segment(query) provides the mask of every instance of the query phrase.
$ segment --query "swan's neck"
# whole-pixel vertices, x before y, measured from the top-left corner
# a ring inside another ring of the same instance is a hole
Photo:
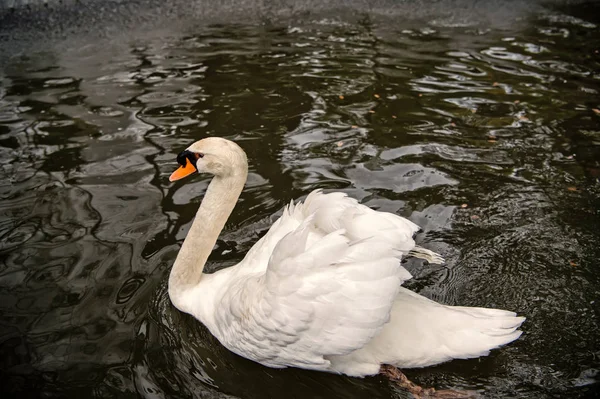
[[[204,266],[217,240],[241,193],[247,177],[247,171],[226,177],[214,177],[208,187],[200,207],[175,261],[169,277],[169,295],[176,306],[179,298],[189,289],[198,285],[202,278]]]

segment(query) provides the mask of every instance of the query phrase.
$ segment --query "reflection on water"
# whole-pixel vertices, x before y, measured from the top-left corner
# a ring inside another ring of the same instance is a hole
[[[597,393],[598,356],[599,218],[600,68],[598,23],[559,12],[525,21],[518,28],[484,29],[462,24],[399,24],[367,15],[356,21],[314,18],[262,25],[212,25],[177,36],[120,45],[92,44],[66,52],[14,58],[6,66],[0,86],[0,313],[0,365],[3,395],[57,397],[203,397],[390,398],[405,395],[379,378],[356,379],[294,369],[271,370],[227,352],[197,321],[173,308],[166,294],[165,280],[207,185],[206,176],[181,184],[167,181],[179,151],[202,136],[215,135],[236,140],[247,152],[251,163],[248,184],[209,261],[209,271],[235,264],[266,230],[284,204],[318,187],[345,191],[373,208],[401,214],[425,228],[416,240],[443,254],[449,263],[442,267],[411,259],[406,264],[415,277],[407,286],[444,303],[514,309],[528,318],[522,339],[484,359],[455,362],[407,373],[421,384],[479,390],[487,397],[577,397]]]

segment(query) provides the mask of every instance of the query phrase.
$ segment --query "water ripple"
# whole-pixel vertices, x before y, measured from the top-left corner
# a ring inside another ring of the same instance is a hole
[[[10,61],[0,83],[0,298],[3,389],[26,394],[28,385],[38,390],[31,396],[104,397],[127,395],[150,397],[341,397],[402,397],[376,377],[362,380],[300,370],[272,370],[242,359],[224,349],[201,324],[171,306],[166,290],[167,275],[209,181],[204,176],[184,182],[168,182],[178,153],[196,139],[214,135],[236,140],[249,155],[250,171],[247,185],[206,266],[208,273],[237,263],[266,231],[288,201],[305,197],[313,189],[342,190],[372,208],[405,216],[423,227],[415,241],[444,255],[448,263],[437,267],[413,258],[404,263],[414,276],[407,287],[444,303],[513,309],[528,317],[521,340],[480,360],[450,362],[439,367],[408,371],[410,377],[429,386],[477,389],[489,397],[581,397],[592,390],[598,368],[597,318],[599,165],[597,24],[583,12],[549,11],[500,29],[467,21],[460,12],[413,22],[378,10],[350,18],[312,14],[283,22],[189,25],[184,34],[90,43],[62,51],[47,49],[47,56],[17,57]]]

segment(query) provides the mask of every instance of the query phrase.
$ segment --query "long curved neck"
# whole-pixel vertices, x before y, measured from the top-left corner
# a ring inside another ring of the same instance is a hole
[[[204,266],[227,220],[234,208],[246,181],[248,171],[244,170],[239,173],[225,177],[214,177],[208,187],[200,207],[175,261],[169,277],[169,294],[174,303],[177,302],[177,297],[187,289],[197,286],[201,279]]]

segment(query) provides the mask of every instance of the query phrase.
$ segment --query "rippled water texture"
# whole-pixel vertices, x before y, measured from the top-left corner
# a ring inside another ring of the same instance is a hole
[[[224,349],[197,321],[173,308],[166,293],[166,278],[208,183],[206,175],[171,184],[168,180],[177,153],[202,136],[223,136],[237,141],[249,155],[249,182],[208,263],[209,272],[236,263],[257,240],[285,204],[318,188],[345,191],[370,207],[403,215],[424,227],[416,240],[446,257],[447,265],[437,267],[411,258],[405,266],[415,275],[408,287],[442,303],[512,309],[527,317],[522,338],[485,358],[451,363],[406,373],[423,385],[477,390],[487,397],[590,397],[598,393],[599,343],[600,109],[600,8],[595,4],[529,15],[506,26],[398,19],[367,12],[341,18],[310,15],[278,22],[188,25],[183,33],[85,42],[64,51],[48,49],[6,60],[0,84],[0,361],[2,397],[280,398],[388,398],[406,395],[380,378],[355,379],[294,369],[272,370],[242,359]]]

